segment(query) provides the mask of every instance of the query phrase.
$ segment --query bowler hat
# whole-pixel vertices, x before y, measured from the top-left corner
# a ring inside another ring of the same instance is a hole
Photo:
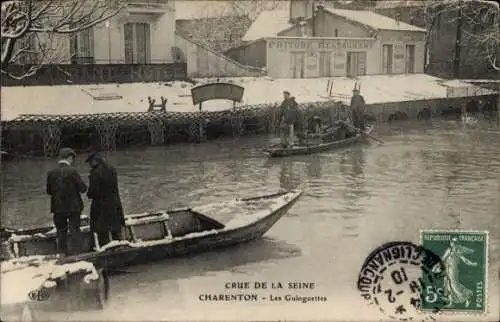
[[[93,151],[95,152],[90,153],[88,157],[86,158],[85,162],[88,163],[93,160],[101,160],[102,158],[99,153],[98,151]]]
[[[70,156],[76,157],[76,154],[74,150],[70,148],[64,147],[65,148],[61,148],[59,152],[59,156],[63,158],[66,158]]]

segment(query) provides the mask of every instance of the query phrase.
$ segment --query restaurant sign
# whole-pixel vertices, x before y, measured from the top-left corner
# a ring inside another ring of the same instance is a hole
[[[375,39],[372,40],[368,39],[311,39],[289,38],[271,38],[267,40],[267,45],[268,49],[289,50],[287,49],[298,50],[323,50],[327,49],[336,50],[363,50],[372,48]]]

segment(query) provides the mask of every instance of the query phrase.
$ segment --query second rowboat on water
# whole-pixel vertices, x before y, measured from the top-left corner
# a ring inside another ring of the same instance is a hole
[[[273,145],[265,150],[264,148],[264,153],[271,157],[280,157],[296,155],[304,155],[328,151],[339,148],[341,148],[355,144],[360,142],[364,140],[366,136],[370,135],[374,128],[374,125],[368,125],[366,131],[363,133],[357,133],[353,136],[342,140],[332,141],[331,142],[313,143],[301,145],[293,145],[289,147],[284,147],[279,144]]]
[[[92,263],[99,268],[118,268],[136,264],[228,246],[253,240],[261,236],[266,232],[294,205],[301,195],[302,191],[288,191],[244,199],[237,199],[232,201],[215,203],[193,208],[156,212],[127,216],[126,225],[123,230],[125,239],[112,242],[96,249],[92,248],[93,236],[89,230],[89,225],[82,227],[83,243],[84,249],[77,255],[64,257],[60,262],[66,263],[84,260]],[[15,257],[56,254],[56,239],[55,228],[48,227],[31,230],[18,230],[11,234],[6,241]]]

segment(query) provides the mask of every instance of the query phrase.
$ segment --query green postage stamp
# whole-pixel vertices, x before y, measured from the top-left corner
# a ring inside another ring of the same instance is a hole
[[[435,269],[442,270],[442,274],[434,275],[439,277],[431,282],[422,280],[421,309],[425,311],[460,312],[467,312],[480,314],[486,312],[487,292],[488,248],[488,232],[482,231],[452,231],[422,230],[421,235],[421,244],[423,248],[439,256],[441,260],[440,267]],[[429,276],[423,272],[422,276]]]

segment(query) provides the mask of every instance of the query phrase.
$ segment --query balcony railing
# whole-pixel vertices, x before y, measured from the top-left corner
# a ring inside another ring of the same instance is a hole
[[[129,9],[136,9],[141,10],[153,9],[157,10],[166,11],[168,8],[168,4],[169,0],[128,0],[127,4]]]
[[[94,64],[95,62],[95,61],[94,57],[79,57],[73,56],[75,57],[71,57],[71,64],[76,64],[80,65],[85,64]]]

